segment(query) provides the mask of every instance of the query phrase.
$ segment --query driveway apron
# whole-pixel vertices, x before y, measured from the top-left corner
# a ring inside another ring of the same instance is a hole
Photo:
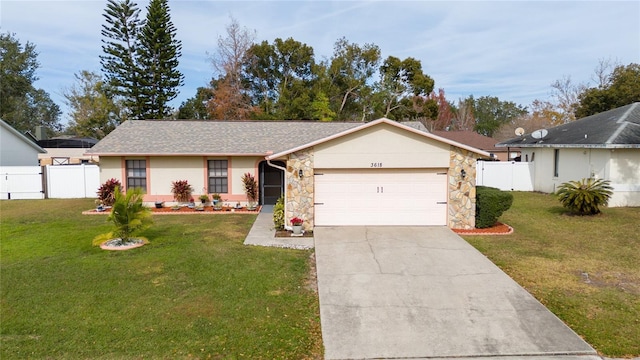
[[[502,356],[535,356],[539,359],[563,355],[583,359],[599,359],[594,350],[553,314],[478,251],[446,227],[317,227],[314,231],[322,332],[326,359],[343,359],[469,357]]]

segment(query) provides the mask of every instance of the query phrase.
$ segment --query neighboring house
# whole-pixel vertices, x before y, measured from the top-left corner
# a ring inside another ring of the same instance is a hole
[[[2,120],[0,120],[0,166],[4,167],[9,166],[38,166],[38,155],[47,153],[44,149],[19,132]]]
[[[5,122],[0,119],[0,199],[40,199],[44,198],[42,170],[38,163],[38,155],[46,152],[45,150]]]
[[[522,154],[522,161],[530,162],[533,166],[533,178],[534,190],[549,193],[555,192],[560,184],[568,181],[586,178],[594,178],[610,180],[615,192],[609,202],[609,206],[640,206],[640,102],[628,105],[577,120],[570,123],[532,133],[500,143],[496,146],[503,147],[520,147]]]
[[[52,138],[47,138],[45,127],[39,126],[35,128],[35,135],[28,131],[26,135],[30,137],[33,141],[46,150],[46,154],[38,154],[40,165],[60,165],[81,164],[96,163],[99,161],[98,157],[85,155],[86,150],[90,148],[98,142],[98,139],[80,137],[65,135]]]
[[[203,193],[220,193],[227,203],[246,202],[241,180],[243,173],[255,174],[259,184],[261,204],[273,204],[283,193],[285,197],[285,225],[294,215],[304,219],[305,229],[326,225],[440,225],[455,228],[473,228],[475,224],[475,167],[477,158],[489,158],[489,153],[431,134],[416,124],[409,126],[385,118],[367,123],[292,121],[183,121],[131,120],[122,124],[86,153],[100,156],[101,183],[111,178],[119,179],[125,187],[141,187],[146,191],[145,202],[173,201],[170,182],[187,179],[194,189],[194,198]]]
[[[511,159],[517,155],[510,157],[507,148],[496,147],[497,141],[490,137],[479,134],[473,131],[433,131],[432,133],[438,136],[446,138],[462,144],[464,144],[490,153],[493,160],[506,161]],[[512,152],[515,150],[519,150],[518,149],[508,149]]]

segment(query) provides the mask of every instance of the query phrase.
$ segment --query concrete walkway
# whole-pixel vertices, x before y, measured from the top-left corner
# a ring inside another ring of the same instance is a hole
[[[266,205],[263,206],[247,236],[244,242],[244,245],[249,245],[275,247],[297,249],[310,249],[314,247],[314,238],[310,237],[275,237],[275,229],[273,225],[273,206]]]
[[[478,251],[446,227],[318,227],[314,230],[322,333],[326,359],[382,359],[465,358],[523,359],[590,360],[601,359],[592,348],[527,292]]]

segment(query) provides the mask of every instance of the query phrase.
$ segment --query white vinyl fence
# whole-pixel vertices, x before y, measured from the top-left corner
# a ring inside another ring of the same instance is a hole
[[[99,167],[96,165],[83,164],[79,165],[46,165],[47,198],[93,198],[97,197],[96,192],[100,186]]]
[[[97,165],[81,164],[83,165],[49,165],[45,167],[35,166],[22,166],[0,167],[0,199],[32,199],[57,198],[97,198],[96,190],[100,187],[99,169]]]
[[[5,167],[0,167],[0,199],[44,199],[42,170],[41,166],[7,166]]]
[[[478,161],[476,169],[476,185],[493,187],[508,191],[533,191],[534,167],[527,162],[518,162],[510,161],[508,162]]]

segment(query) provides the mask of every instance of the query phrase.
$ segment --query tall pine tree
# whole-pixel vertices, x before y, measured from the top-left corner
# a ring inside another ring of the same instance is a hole
[[[103,25],[101,33],[104,38],[102,47],[104,54],[99,57],[105,77],[116,96],[122,97],[124,106],[129,110],[131,119],[142,119],[142,103],[140,93],[140,76],[142,72],[138,66],[137,51],[139,44],[138,35],[141,24],[138,6],[129,0],[108,0],[107,6],[103,15],[106,21]]]
[[[140,45],[137,53],[140,67],[143,71],[140,78],[140,90],[143,101],[142,108],[142,117],[149,119],[159,119],[169,117],[171,109],[167,104],[177,96],[179,87],[183,85],[184,77],[177,69],[182,46],[180,41],[176,39],[176,30],[170,18],[167,0],[151,0],[147,10],[147,17],[139,35]]]

